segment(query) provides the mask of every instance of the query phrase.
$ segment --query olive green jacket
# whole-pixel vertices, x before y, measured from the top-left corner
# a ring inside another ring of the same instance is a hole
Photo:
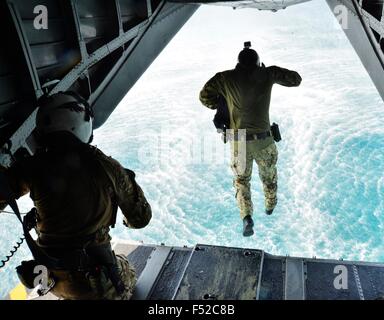
[[[109,227],[115,223],[117,206],[121,208],[126,226],[133,228],[143,228],[148,224],[152,216],[151,209],[142,190],[117,161],[105,155],[97,148],[84,144],[79,144],[75,147],[64,148],[38,153],[34,156],[18,163],[5,171],[15,195],[19,197],[29,192],[38,212],[37,230],[39,237],[39,245],[47,247],[66,246],[82,246],[109,241]]]
[[[225,98],[228,106],[230,118],[230,128],[235,130],[240,129],[247,129],[247,132],[252,134],[266,132],[270,130],[269,110],[271,97],[272,86],[276,83],[284,86],[291,87],[300,85],[302,79],[297,72],[281,68],[276,66],[266,67],[256,67],[252,69],[247,69],[238,64],[235,69],[218,73],[207,82],[200,93],[200,100],[207,108],[216,109],[218,98],[220,94]]]

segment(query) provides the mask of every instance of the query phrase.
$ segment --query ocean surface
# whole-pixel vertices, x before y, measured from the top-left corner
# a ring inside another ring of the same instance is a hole
[[[114,239],[125,239],[153,244],[184,245],[192,246],[199,243],[262,249],[271,254],[329,258],[338,258],[384,262],[383,238],[384,218],[384,149],[383,102],[355,52],[324,1],[317,0],[275,13],[249,9],[237,10],[220,7],[202,7],[177,35],[127,95],[102,128],[96,130],[94,144],[134,171],[153,209],[153,218],[149,226],[142,230],[128,230],[120,222],[112,233]],[[244,41],[251,41],[266,65],[276,65],[297,71],[304,77],[300,88],[274,87],[271,108],[271,121],[280,123],[283,139],[278,145],[279,204],[272,216],[264,215],[263,196],[255,165],[252,186],[254,204],[255,236],[244,239],[241,234],[242,225],[234,196],[231,171],[229,165],[229,146],[223,144],[212,123],[214,112],[203,107],[198,100],[198,94],[205,82],[217,72],[233,68]],[[0,260],[22,233],[15,216],[0,214]],[[11,263],[0,271],[0,297],[5,296],[18,281],[13,268],[29,256],[27,248],[24,244]],[[27,197],[19,202],[25,212],[32,204]]]

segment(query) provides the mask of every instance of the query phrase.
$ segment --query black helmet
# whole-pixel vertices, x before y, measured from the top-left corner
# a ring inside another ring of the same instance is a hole
[[[238,61],[241,65],[249,67],[255,66],[259,66],[260,64],[260,58],[258,54],[255,50],[251,49],[250,50],[251,44],[250,42],[245,42],[244,45],[244,49],[239,53],[238,57]]]

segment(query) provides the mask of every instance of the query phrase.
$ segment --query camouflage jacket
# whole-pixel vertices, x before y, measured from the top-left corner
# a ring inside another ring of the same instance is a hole
[[[245,68],[238,64],[235,69],[218,73],[207,82],[200,93],[200,101],[208,108],[215,109],[220,95],[225,98],[228,106],[230,119],[230,128],[235,130],[240,129],[246,129],[250,133],[258,133],[265,132],[270,130],[269,110],[271,97],[272,86],[276,83],[281,85],[290,87],[300,85],[301,81],[300,75],[296,72],[281,68],[276,66],[266,67],[257,67],[250,70]]]
[[[142,190],[117,161],[105,155],[95,147],[84,144],[79,144],[75,147],[39,152],[33,157],[20,161],[5,171],[16,196],[20,197],[30,192],[30,196],[38,212],[37,230],[39,237],[38,243],[42,246],[49,247],[74,247],[106,242],[110,240],[109,227],[115,223],[117,206],[121,209],[124,216],[125,225],[131,228],[143,228],[148,224],[152,216],[151,208],[146,199]]]

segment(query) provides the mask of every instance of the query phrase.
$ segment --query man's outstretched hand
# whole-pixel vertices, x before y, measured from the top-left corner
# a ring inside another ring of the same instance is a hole
[[[298,72],[292,71],[290,73],[286,74],[286,81],[292,86],[299,86],[301,84],[302,80],[302,78]]]

